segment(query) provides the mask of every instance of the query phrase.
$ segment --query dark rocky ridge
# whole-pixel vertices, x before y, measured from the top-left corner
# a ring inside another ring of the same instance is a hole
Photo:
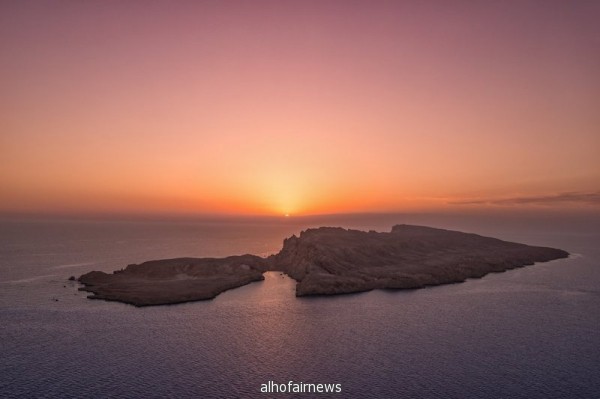
[[[252,255],[234,256],[220,259],[212,258],[183,258],[153,261],[128,266],[123,270],[108,274],[96,271],[82,275],[78,280],[86,286],[80,289],[93,292],[90,298],[119,301],[139,306],[170,304],[213,298],[221,292],[263,279],[262,272],[269,270],[284,272],[297,281],[296,296],[342,294],[386,288],[391,289],[411,289],[434,285],[461,282],[468,278],[478,278],[492,272],[499,272],[539,262],[568,257],[568,253],[559,249],[531,246],[465,233],[420,226],[396,225],[389,233],[371,232],[325,227],[303,231],[299,237],[293,236],[284,240],[282,251],[265,259]]]

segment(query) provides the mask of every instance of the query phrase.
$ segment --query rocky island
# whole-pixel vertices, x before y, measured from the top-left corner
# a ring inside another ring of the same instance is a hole
[[[211,299],[224,291],[264,279],[262,274],[264,259],[253,255],[243,255],[224,258],[182,258],[150,261],[139,264],[128,265],[125,269],[116,271],[112,274],[97,271],[93,271],[79,277],[78,281],[85,286],[79,289],[94,293],[87,298],[117,301],[139,306],[174,304],[193,301]]]
[[[558,249],[525,245],[472,234],[421,226],[395,225],[390,232],[363,231],[329,227],[309,229],[296,236],[285,239],[281,252],[266,258],[251,255],[233,256],[225,258],[182,258],[151,261],[129,266],[112,274],[96,271],[85,274],[78,279],[84,286],[81,290],[93,292],[89,298],[118,301],[140,306],[172,304],[213,298],[221,292],[263,279],[262,273],[266,271],[282,271],[297,281],[296,296],[344,294],[379,289],[412,289],[435,285],[462,282],[469,278],[479,278],[489,273],[500,272],[540,262],[569,257],[568,252]]]

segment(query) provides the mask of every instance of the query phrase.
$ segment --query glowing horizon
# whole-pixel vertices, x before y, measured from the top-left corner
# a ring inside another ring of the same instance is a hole
[[[600,58],[598,54],[600,6],[584,2],[460,3],[303,1],[279,2],[148,2],[84,2],[47,3],[7,2],[0,5],[1,92],[0,175],[0,212],[120,212],[282,215],[359,212],[386,212],[510,207],[599,209],[600,203]]]

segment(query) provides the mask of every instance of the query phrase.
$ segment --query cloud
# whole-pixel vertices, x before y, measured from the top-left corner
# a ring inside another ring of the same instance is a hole
[[[479,199],[453,201],[447,203],[453,205],[503,205],[507,206],[518,205],[551,205],[570,204],[593,205],[600,205],[600,191],[594,192],[567,192],[548,195],[534,196],[521,196],[505,198]]]

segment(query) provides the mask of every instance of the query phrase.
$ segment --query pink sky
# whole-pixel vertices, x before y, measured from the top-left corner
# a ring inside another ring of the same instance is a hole
[[[600,3],[588,1],[530,1],[508,2],[476,1],[294,1],[244,2],[60,1],[52,2],[8,1],[0,3],[0,212],[172,212],[254,214],[375,212],[482,207],[599,207],[600,193]]]

